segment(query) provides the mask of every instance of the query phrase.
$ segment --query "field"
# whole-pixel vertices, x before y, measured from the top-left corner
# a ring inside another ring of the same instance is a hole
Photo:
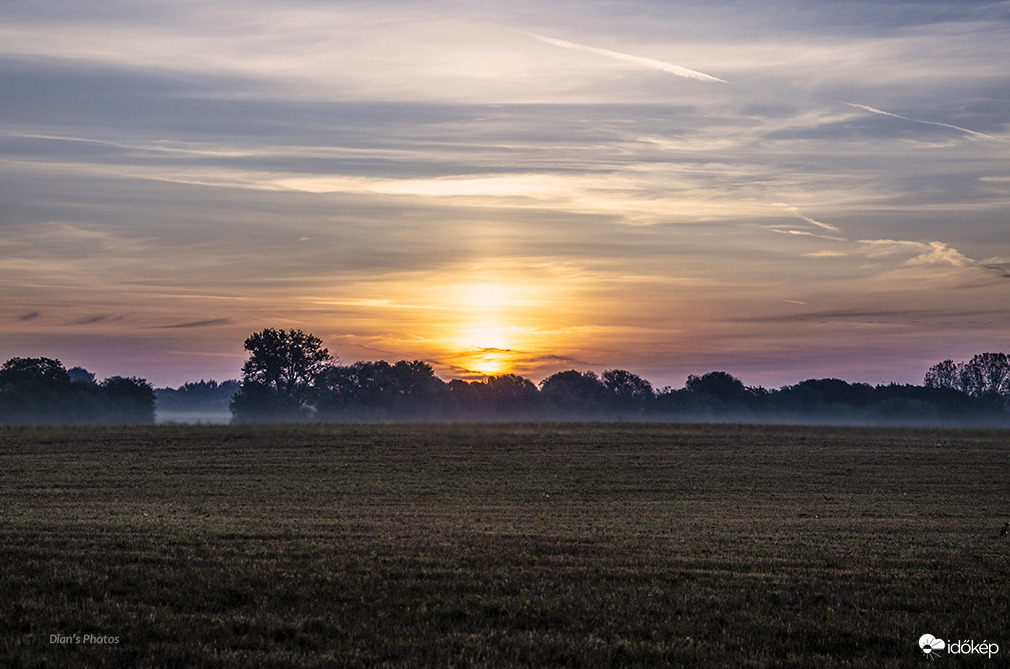
[[[0,433],[0,666],[22,666],[539,666],[905,667],[929,662],[917,643],[921,635],[999,644],[996,656],[937,654],[953,666],[988,666],[1010,653],[1010,538],[998,534],[1010,514],[1010,432],[621,424],[215,426],[100,429],[3,429]]]

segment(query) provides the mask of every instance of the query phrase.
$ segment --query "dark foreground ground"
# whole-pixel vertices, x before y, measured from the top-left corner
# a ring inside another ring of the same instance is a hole
[[[936,653],[946,666],[995,666],[1010,656],[1010,538],[998,534],[1010,514],[1010,433],[736,426],[509,424],[438,426],[173,427],[63,430],[2,429],[0,438],[0,666],[562,666],[905,667],[929,662],[916,641],[926,632],[946,640],[997,643],[997,656]]]

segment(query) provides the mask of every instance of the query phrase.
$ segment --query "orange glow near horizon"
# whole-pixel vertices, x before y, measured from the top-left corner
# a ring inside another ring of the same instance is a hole
[[[468,284],[453,288],[450,292],[453,302],[462,311],[460,320],[451,326],[452,330],[447,347],[458,365],[468,371],[483,375],[494,375],[507,373],[512,370],[513,350],[518,344],[515,325],[529,319],[529,301],[524,298],[522,288],[506,282],[497,281]]]
[[[477,379],[511,373],[527,376],[556,371],[545,367],[545,360],[568,355],[585,345],[587,315],[581,310],[587,299],[579,295],[582,278],[569,268],[545,264],[519,267],[474,264],[435,276],[390,277],[386,281],[354,286],[355,298],[306,297],[316,310],[320,307],[336,308],[329,333],[347,333],[338,353],[348,362],[358,359],[421,359],[430,363],[441,378]]]
[[[371,287],[380,289],[386,296],[384,300],[354,300],[355,305],[376,305],[369,320],[391,333],[397,332],[403,335],[373,340],[369,347],[386,351],[408,358],[421,357],[432,362],[440,374],[456,378],[477,378],[512,373],[525,368],[524,362],[554,344],[549,334],[557,320],[558,294],[565,291],[549,276],[518,276],[508,269],[473,266],[467,271],[440,278]]]

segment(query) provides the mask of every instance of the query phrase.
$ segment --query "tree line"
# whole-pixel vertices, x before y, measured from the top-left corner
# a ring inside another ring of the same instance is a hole
[[[0,424],[153,424],[155,420],[155,392],[145,379],[115,376],[97,382],[94,374],[81,367],[74,367],[67,370],[59,360],[44,357],[36,358],[14,357],[0,367]]]
[[[930,388],[958,390],[975,398],[988,399],[996,403],[1006,403],[1010,397],[1010,357],[1002,353],[982,353],[974,356],[970,361],[956,363],[950,359],[938,363],[927,371],[924,381],[925,386]]]
[[[965,362],[943,361],[928,369],[922,386],[890,384],[874,386],[831,378],[807,380],[775,390],[747,386],[723,370],[688,376],[684,388],[656,388],[647,380],[622,368],[602,372],[567,370],[553,374],[537,384],[517,374],[494,375],[478,381],[441,380],[424,361],[364,361],[342,366],[323,346],[321,339],[298,330],[266,329],[251,335],[244,343],[249,356],[242,369],[242,381],[203,381],[155,391],[145,379],[114,376],[100,382],[81,366],[66,370],[58,360],[47,358],[11,358],[0,369],[0,424],[149,424],[155,421],[155,407],[162,411],[230,411],[234,423],[318,421],[451,420],[627,420],[889,424],[1010,425],[1010,360],[1005,353],[982,353]]]
[[[520,419],[730,421],[761,422],[842,422],[877,424],[1010,424],[1010,365],[1005,354],[983,354],[954,367],[958,374],[942,376],[939,371],[953,364],[949,360],[930,369],[923,386],[890,384],[874,386],[835,379],[811,379],[775,390],[747,386],[723,370],[689,376],[683,389],[655,389],[649,381],[627,370],[615,369],[597,373],[568,370],[551,375],[538,384],[515,374],[493,375],[479,381],[440,380],[430,365],[419,360],[390,363],[382,361],[340,365],[317,337],[298,330],[267,329],[249,336],[244,345],[250,356],[245,363],[240,387],[230,403],[234,423],[289,421]]]

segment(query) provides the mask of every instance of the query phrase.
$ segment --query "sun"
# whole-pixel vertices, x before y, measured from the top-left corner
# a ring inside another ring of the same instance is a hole
[[[461,318],[456,327],[451,343],[458,365],[471,372],[484,375],[496,375],[510,372],[515,359],[516,329],[511,324],[521,318],[523,302],[515,287],[505,283],[475,283],[458,287],[456,301],[461,309]]]
[[[482,324],[461,330],[457,345],[460,365],[470,371],[485,375],[495,375],[510,372],[512,362],[512,341],[506,328],[496,325]]]
[[[553,273],[540,268],[527,275],[525,267],[485,267],[475,264],[419,281],[413,276],[411,283],[385,293],[382,299],[369,300],[367,304],[357,301],[353,305],[373,308],[375,322],[383,322],[387,312],[406,336],[382,341],[379,345],[390,351],[410,350],[410,356],[423,355],[440,374],[466,380],[476,380],[510,373],[521,374],[538,369],[557,337],[557,324],[570,319],[570,300],[564,298]]]
[[[458,364],[469,371],[485,375],[495,375],[509,372],[511,368],[514,343],[509,327],[496,320],[478,317],[460,327],[453,342],[453,347],[457,352]]]
[[[462,356],[466,367],[469,371],[488,376],[493,376],[507,373],[511,370],[512,364],[508,357],[507,352],[502,352],[495,349],[475,349],[477,350]]]

